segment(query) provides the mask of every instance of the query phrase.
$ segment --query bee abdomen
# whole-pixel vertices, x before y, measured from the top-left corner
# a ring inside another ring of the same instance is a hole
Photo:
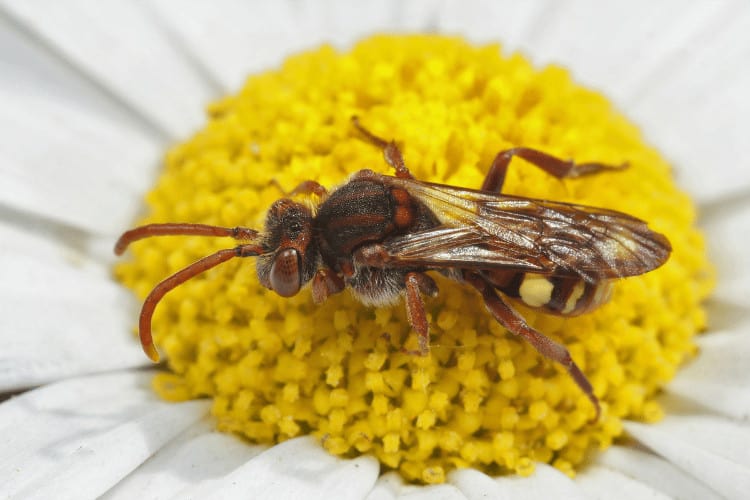
[[[530,307],[541,309],[549,313],[567,316],[574,316],[588,312],[609,301],[613,284],[612,280],[605,280],[598,282],[590,283],[578,278],[546,276],[541,274],[517,272],[509,274],[508,273],[489,273],[489,280],[501,291],[508,296],[518,299]]]

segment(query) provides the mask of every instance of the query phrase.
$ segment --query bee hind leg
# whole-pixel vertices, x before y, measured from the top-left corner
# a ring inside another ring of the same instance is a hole
[[[586,377],[572,358],[568,350],[562,345],[550,339],[538,331],[530,327],[522,317],[499,297],[493,287],[483,278],[475,273],[464,272],[464,279],[482,295],[486,306],[495,319],[511,332],[522,337],[534,347],[543,356],[559,363],[565,368],[574,381],[591,402],[595,410],[595,416],[592,421],[598,421],[601,411],[599,401],[593,392],[593,388]]]
[[[627,164],[616,166],[593,162],[578,164],[571,160],[564,160],[535,149],[523,147],[518,147],[498,152],[482,185],[481,190],[491,192],[499,192],[502,188],[511,159],[515,156],[519,157],[540,168],[549,174],[561,179],[566,178],[572,178],[597,173],[603,170],[622,170],[626,168]]]

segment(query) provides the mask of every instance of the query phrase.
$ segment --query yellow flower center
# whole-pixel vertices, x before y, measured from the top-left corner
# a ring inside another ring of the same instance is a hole
[[[561,181],[522,161],[513,161],[504,188],[504,193],[611,208],[642,218],[669,238],[675,250],[666,265],[650,274],[617,282],[611,303],[577,318],[563,318],[516,306],[533,327],[566,345],[602,400],[603,418],[591,425],[592,405],[565,372],[493,321],[476,292],[437,275],[440,296],[426,301],[431,330],[431,356],[424,358],[403,353],[400,348],[417,349],[416,335],[409,327],[403,305],[376,309],[363,306],[344,292],[315,307],[308,289],[287,300],[259,286],[253,259],[234,259],[171,291],[158,307],[153,322],[156,343],[167,356],[173,373],[156,376],[155,389],[168,400],[211,396],[218,427],[266,444],[312,432],[325,448],[338,455],[373,454],[387,467],[399,470],[409,481],[440,483],[451,468],[473,466],[492,473],[515,472],[530,475],[535,461],[549,462],[571,475],[593,447],[606,447],[622,433],[621,418],[653,420],[661,415],[654,395],[696,349],[690,339],[706,322],[700,303],[711,288],[711,275],[690,200],[673,186],[667,162],[643,142],[639,132],[602,97],[573,83],[565,70],[552,66],[537,72],[522,56],[502,57],[498,46],[473,47],[459,39],[434,36],[377,36],[363,41],[347,54],[325,47],[287,59],[281,69],[251,77],[241,91],[210,106],[207,127],[168,153],[165,170],[147,199],[150,211],[144,222],[188,222],[261,228],[269,205],[304,180],[313,179],[332,189],[363,167],[392,175],[379,150],[358,138],[349,119],[356,114],[372,132],[399,142],[408,167],[418,179],[478,188],[496,152],[515,146],[534,147],[561,157],[614,164],[629,163],[627,171]],[[160,279],[214,251],[234,246],[233,240],[193,237],[152,238],[133,245],[133,260],[117,266],[117,276],[143,298]]]

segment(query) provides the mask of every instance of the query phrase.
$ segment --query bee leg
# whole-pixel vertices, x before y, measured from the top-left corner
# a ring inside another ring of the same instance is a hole
[[[560,363],[566,370],[594,406],[595,412],[594,423],[599,419],[601,411],[599,401],[593,392],[593,388],[586,377],[572,358],[568,350],[562,345],[550,339],[528,325],[522,317],[499,297],[493,287],[477,274],[469,272],[464,272],[464,280],[481,293],[487,308],[496,320],[511,332],[522,337],[528,342],[541,354],[547,358]]]
[[[321,197],[327,194],[326,188],[317,182],[313,180],[308,180],[302,182],[292,190],[289,194],[291,196],[298,194],[314,194]]]
[[[626,168],[627,164],[617,166],[598,163],[587,163],[577,164],[571,160],[564,160],[532,148],[518,147],[499,152],[493,162],[481,188],[484,191],[499,192],[503,185],[510,161],[515,156],[520,157],[559,179],[576,177],[593,174],[605,170],[622,170]]]
[[[402,153],[394,141],[388,141],[377,136],[360,124],[358,117],[354,116],[351,119],[354,126],[364,137],[367,141],[383,150],[383,154],[386,161],[389,165],[395,169],[396,177],[403,178],[413,178],[404,162]]]
[[[316,181],[312,180],[307,180],[300,183],[292,190],[288,192],[284,190],[278,181],[275,178],[270,181],[286,196],[293,196],[299,194],[314,194],[320,197],[327,195],[327,189]]]
[[[353,252],[351,261],[355,266],[368,267],[385,268],[390,258],[387,251],[382,244],[376,243],[363,246]],[[426,274],[424,278],[429,278]]]
[[[312,285],[312,296],[315,304],[322,304],[329,296],[343,291],[345,287],[345,283],[343,279],[330,269],[322,268],[317,271],[313,278]]]
[[[416,332],[418,336],[418,351],[402,350],[405,352],[413,355],[428,356],[430,351],[429,342],[429,325],[426,314],[423,299],[420,292],[425,289],[433,293],[437,293],[437,287],[432,279],[423,273],[411,272],[406,275],[405,281],[406,301],[406,310],[409,323]]]
[[[436,283],[433,278],[426,274],[414,272],[415,273],[409,273],[410,275],[414,275],[414,279],[416,279],[421,293],[428,296],[432,298],[437,297],[439,290]]]

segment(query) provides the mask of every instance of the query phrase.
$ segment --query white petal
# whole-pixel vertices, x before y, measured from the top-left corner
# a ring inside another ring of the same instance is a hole
[[[3,312],[0,316],[0,392],[28,387],[79,374],[120,369],[148,364],[128,326],[136,321],[137,314],[134,301],[128,292],[108,277],[109,270],[85,257],[85,251],[57,243],[52,233],[42,236],[0,223],[0,276],[0,300]],[[71,243],[85,245],[85,241]]]
[[[141,204],[142,194],[153,180],[154,168],[162,145],[142,132],[97,114],[93,111],[49,95],[36,94],[24,87],[15,86],[6,79],[0,79],[0,126],[5,136],[0,147],[0,203],[18,211],[26,212],[93,232],[113,234],[129,225]]]
[[[63,60],[39,39],[23,29],[9,17],[0,15],[0,64],[2,68],[0,84],[9,90],[16,90],[19,94],[28,95],[44,96],[66,102],[74,102],[77,107],[82,107],[94,114],[107,116],[128,127],[144,126],[144,122],[129,112],[104,89],[93,82]]]
[[[510,493],[509,489],[504,487],[487,475],[475,469],[460,469],[450,473],[448,477],[449,483],[458,488],[465,497],[469,500],[485,498],[490,498],[498,500],[504,500],[513,498]]]
[[[199,484],[207,489],[220,487],[226,475],[239,466],[261,452],[268,447],[251,445],[232,434],[218,433],[213,430],[215,423],[209,419],[204,419],[191,427],[161,449],[131,474],[101,498],[112,500],[116,499],[151,498],[170,498],[180,495],[184,497],[187,489]]]
[[[396,471],[390,471],[380,476],[371,490],[367,495],[366,500],[392,500],[398,497],[398,492],[404,488],[405,484],[401,476]]]
[[[192,1],[176,3],[169,0],[159,0],[154,4],[160,18],[191,51],[210,72],[218,78],[225,89],[233,89],[242,84],[249,74],[279,66],[283,57],[304,50],[309,50],[325,42],[347,47],[357,39],[378,31],[427,28],[438,6],[437,2],[364,2],[354,3],[342,0],[250,3],[239,0],[218,0],[210,3]]]
[[[467,496],[462,493],[459,489],[452,485],[448,484],[441,484],[437,485],[430,485],[424,486],[406,485],[402,488],[401,492],[396,498],[400,500],[467,500]]]
[[[750,197],[740,196],[704,207],[702,224],[705,228],[709,254],[718,269],[718,287],[707,304],[710,332],[698,338],[701,354],[689,363],[668,387],[669,392],[700,403],[705,407],[734,418],[747,419],[750,415],[750,393],[747,389],[749,383],[747,366],[747,360],[750,353],[750,338],[747,334],[750,323],[750,265],[745,249],[750,242],[744,228],[750,227]]]
[[[712,330],[730,330],[734,327],[748,327],[750,307],[750,259],[748,259],[747,250],[750,240],[747,230],[750,226],[750,193],[749,193],[714,204],[703,206],[701,225],[704,229],[711,259],[718,271],[718,286],[711,299],[710,306],[716,309],[716,314],[709,314]]]
[[[454,484],[426,485],[421,485],[407,484],[397,472],[391,471],[379,477],[375,485],[366,498],[366,500],[380,500],[401,499],[418,500],[422,499],[427,500],[437,499],[452,500],[465,500],[472,497],[468,497]]]
[[[630,447],[613,446],[598,456],[595,463],[617,471],[646,485],[654,490],[662,492],[671,498],[678,498],[684,500],[720,500],[720,496],[708,488],[691,475],[653,454]]]
[[[746,90],[750,85],[750,72],[736,69],[750,55],[750,4],[743,1],[691,3],[689,9],[684,2],[674,2],[673,15],[680,16],[685,12],[691,13],[689,30],[677,25],[671,36],[665,37],[669,47],[669,57],[663,58],[633,96],[634,105],[630,106],[626,100],[627,110],[643,127],[646,136],[672,159],[677,169],[676,175],[679,181],[698,201],[720,200],[726,196],[747,190],[750,186],[750,173],[739,159],[745,154],[747,137],[750,130],[744,117],[750,115],[750,96]],[[706,165],[715,165],[716,170],[707,175]]]
[[[15,496],[26,498],[92,498],[103,493],[184,429],[202,418],[209,406],[205,401],[172,404],[156,400],[149,383],[152,372],[124,372],[69,380],[27,393],[0,405],[0,434],[2,438],[0,449],[0,497]]]
[[[552,498],[563,500],[574,500],[587,498],[585,494],[572,480],[556,469],[546,464],[538,463],[533,476],[523,477],[514,475],[492,478],[478,471],[470,469],[457,470],[449,475],[449,481],[460,489],[468,499],[494,498],[503,499],[545,500]]]
[[[533,475],[527,478],[516,476],[501,477],[496,479],[497,482],[512,491],[513,499],[526,494],[528,488],[528,498],[541,500],[550,498],[552,496],[558,499],[581,499],[588,498],[581,488],[572,480],[560,471],[549,465],[537,462],[535,471]]]
[[[380,32],[390,32],[408,29],[425,31],[439,5],[434,4],[418,6],[408,12],[413,16],[427,16],[407,18],[398,12],[406,2],[395,0],[375,2],[361,2],[355,3],[344,0],[326,0],[323,9],[319,0],[302,0],[297,16],[300,27],[313,39],[327,42],[342,47],[347,47],[361,38]]]
[[[576,483],[585,491],[588,498],[606,500],[630,500],[634,499],[643,500],[670,500],[668,496],[656,490],[637,480],[613,470],[597,465],[588,466],[576,476]]]
[[[349,460],[335,457],[324,450],[316,440],[311,437],[304,437],[290,440],[268,449],[225,476],[219,485],[212,483],[185,490],[184,497],[197,498],[245,498],[249,496],[260,499],[301,498],[311,499],[346,498],[364,498],[377,479],[379,468],[377,460],[369,456],[364,456]]]
[[[202,107],[216,94],[210,82],[204,78],[181,47],[175,45],[166,32],[160,28],[151,12],[139,2],[113,1],[104,5],[94,0],[77,0],[61,3],[52,1],[42,2],[3,0],[4,9],[12,18],[37,35],[74,66],[89,77],[107,88],[119,99],[137,112],[164,133],[174,138],[187,134],[204,121]]]
[[[682,368],[679,374],[668,386],[668,392],[699,403],[705,407],[733,418],[744,419],[750,418],[750,372],[747,368],[750,357],[750,338],[747,336],[747,326],[736,331],[705,334],[699,338],[700,354],[686,366]]]
[[[289,2],[280,1],[276,2],[252,3],[233,0],[221,0],[209,3],[192,1],[175,3],[169,0],[161,0],[154,3],[154,10],[164,24],[185,44],[211,75],[215,77],[227,92],[238,88],[250,74],[279,66],[284,55],[313,47],[306,33],[300,33],[297,26],[294,6]]]
[[[439,484],[441,485],[417,486],[405,486],[396,498],[400,500],[467,500],[466,496],[454,486],[449,484]]]
[[[438,26],[442,31],[463,33],[474,40],[503,42],[510,50],[521,49],[538,64],[560,63],[570,68],[575,78],[612,96],[624,112],[643,128],[645,137],[676,163],[679,182],[700,200],[715,200],[750,187],[750,172],[741,161],[750,127],[744,118],[750,114],[750,72],[743,69],[750,50],[750,4],[741,0],[721,2],[698,2],[633,0],[625,3],[612,3],[570,0],[551,2],[448,2],[440,14]],[[706,165],[718,166],[718,171],[707,175]]]
[[[745,498],[750,488],[750,428],[715,417],[707,416],[668,416],[659,424],[648,425],[632,422],[625,422],[625,428],[630,435],[654,451],[725,497],[735,499]]]

